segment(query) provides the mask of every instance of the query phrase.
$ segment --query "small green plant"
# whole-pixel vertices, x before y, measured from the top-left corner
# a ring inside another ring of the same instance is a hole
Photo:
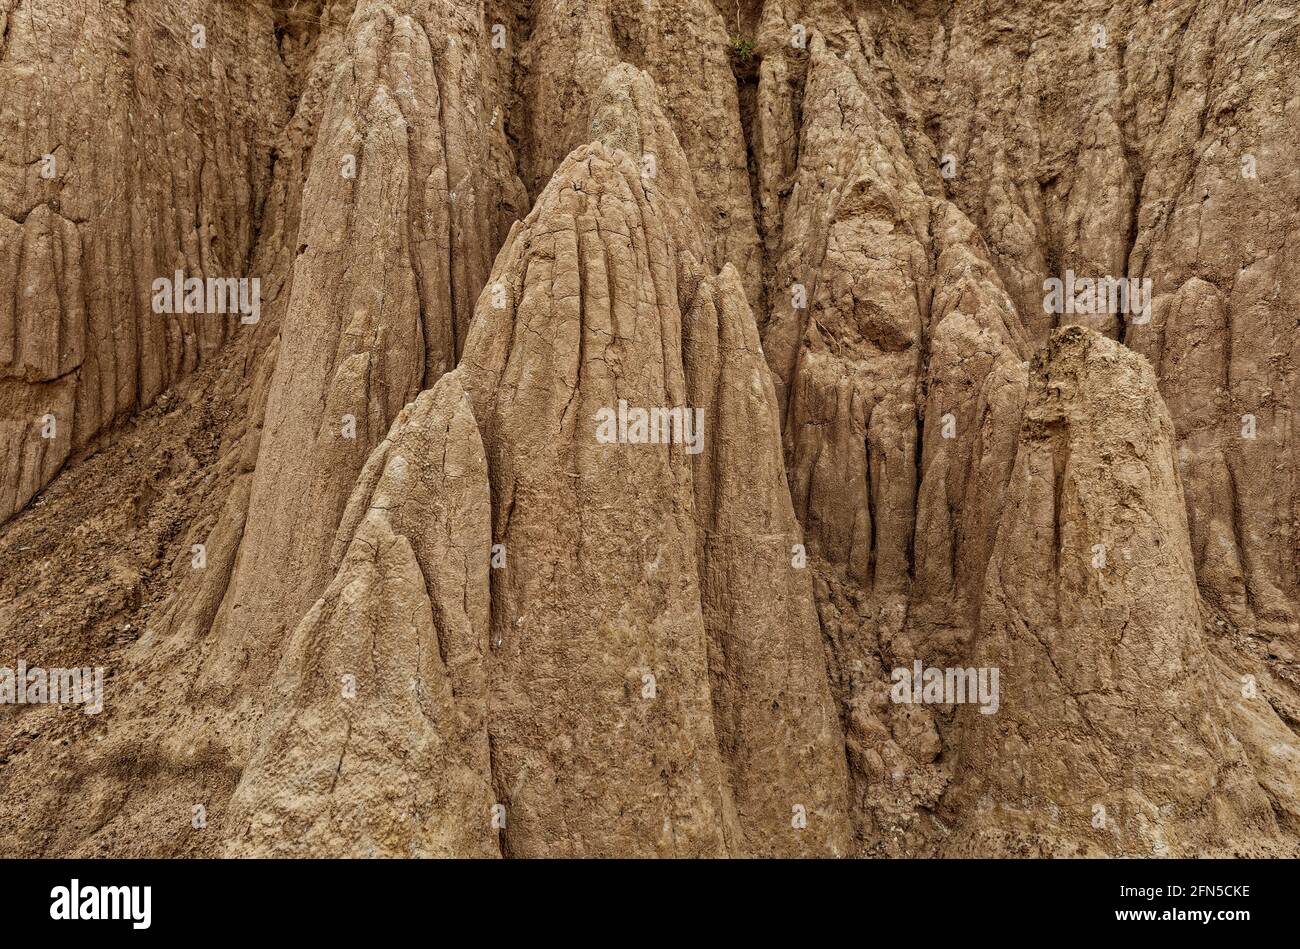
[[[755,46],[752,41],[737,37],[732,39],[731,47],[733,56],[741,63],[746,63],[754,57]]]

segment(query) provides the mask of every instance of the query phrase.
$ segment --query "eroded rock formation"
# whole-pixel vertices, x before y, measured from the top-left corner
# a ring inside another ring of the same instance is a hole
[[[1300,143],[1300,27],[1289,4],[1018,4],[659,0],[269,0],[91,5],[0,0],[0,667],[103,667],[104,711],[0,700],[0,851],[7,855],[712,856],[1294,854],[1300,844],[1300,499],[1295,425],[1298,188],[1288,158]],[[257,281],[258,312],[158,312],[156,279]]]

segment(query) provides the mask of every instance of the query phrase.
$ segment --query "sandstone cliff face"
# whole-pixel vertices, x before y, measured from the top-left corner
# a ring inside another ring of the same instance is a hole
[[[0,0],[0,446],[0,666],[104,667],[104,711],[38,703],[0,707],[0,848],[6,855],[773,856],[1295,853],[1300,843],[1300,491],[1297,487],[1296,227],[1300,28],[1288,4],[970,4],[665,0],[278,0],[73,5]],[[259,313],[155,313],[153,280],[257,279]],[[1126,307],[1071,292],[1050,305],[1050,280],[1132,279]]]
[[[5,152],[0,179],[0,299],[0,444],[5,448],[0,484],[0,518],[18,511],[58,472],[69,456],[84,451],[104,431],[149,404],[239,330],[239,317],[165,319],[151,312],[151,281],[181,270],[187,277],[246,276],[270,179],[273,137],[288,117],[285,67],[277,55],[271,9],[266,4],[234,5],[195,0],[178,3],[94,4],[82,12],[72,5],[15,3],[0,6],[0,138]]]

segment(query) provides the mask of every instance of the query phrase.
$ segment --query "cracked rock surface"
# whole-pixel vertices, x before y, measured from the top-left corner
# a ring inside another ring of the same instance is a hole
[[[799,0],[183,0],[128,3],[0,0],[0,829],[2,856],[1180,856],[1300,854],[1300,171],[1300,20],[1293,2],[950,3]],[[104,710],[6,700],[3,669],[103,668]],[[259,312],[158,312],[155,280],[256,281]],[[1048,303],[1051,280],[1132,280],[1131,305]],[[937,670],[937,689],[899,697],[913,670]]]

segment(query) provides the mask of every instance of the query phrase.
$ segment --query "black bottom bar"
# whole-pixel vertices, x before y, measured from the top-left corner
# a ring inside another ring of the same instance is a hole
[[[858,928],[866,941],[892,934],[943,938],[1028,932],[1072,934],[1097,931],[1185,934],[1190,927],[1229,938],[1260,924],[1277,926],[1290,919],[1296,865],[1289,861],[1221,860],[1008,861],[480,861],[135,861],[49,860],[0,862],[0,900],[9,933],[50,928],[80,935],[111,933],[127,937],[289,935],[337,938],[429,930],[434,940],[455,938],[457,932],[501,935],[513,928],[530,937],[695,933],[698,926],[774,937],[780,924],[831,931]]]

